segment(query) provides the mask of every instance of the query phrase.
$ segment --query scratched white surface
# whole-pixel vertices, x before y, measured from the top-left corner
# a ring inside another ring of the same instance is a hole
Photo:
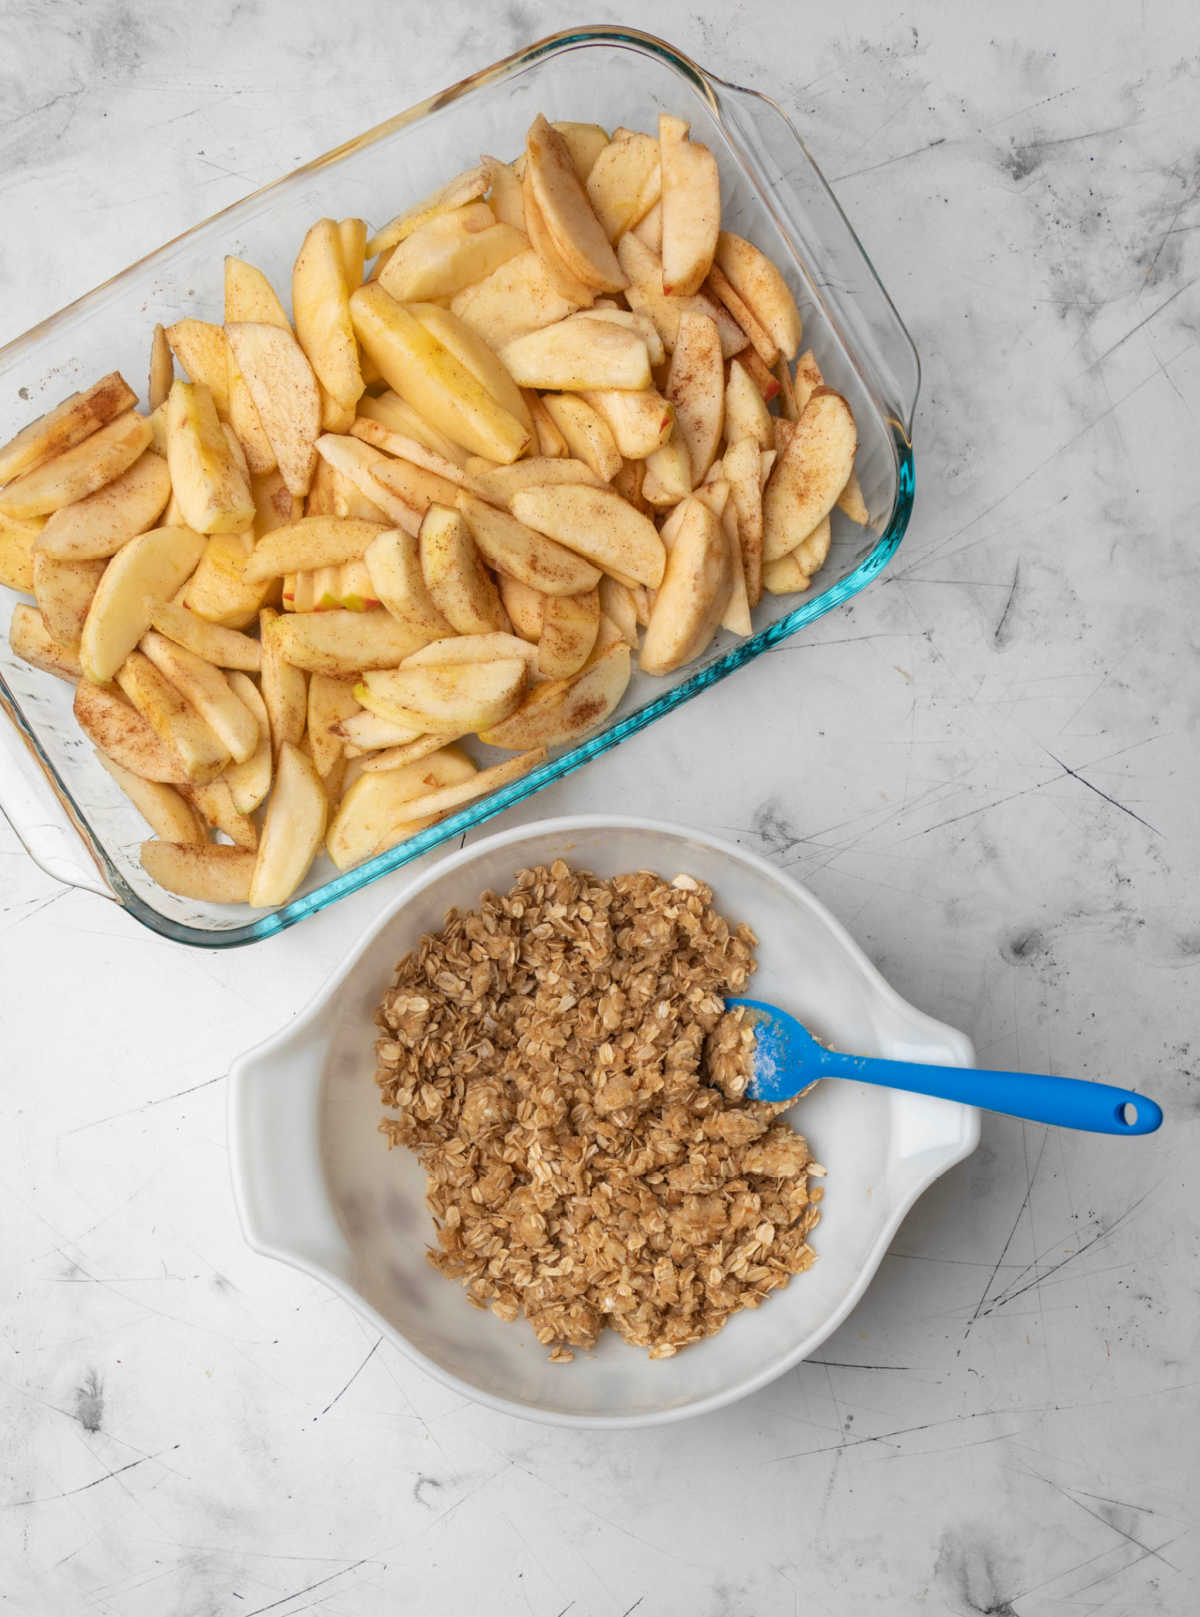
[[[539,801],[538,812],[615,806],[718,826],[793,870],[839,913],[905,996],[973,1034],[984,1062],[1139,1082],[1165,1102],[1168,1126],[1151,1141],[1111,1142],[986,1118],[980,1152],[930,1193],[906,1223],[862,1306],[813,1363],[724,1415],[657,1433],[577,1436],[483,1413],[423,1379],[327,1292],[243,1248],[228,1195],[222,1081],[232,1057],[293,1014],[387,898],[376,889],[255,950],[212,956],[162,944],[101,900],[56,888],[0,825],[0,1342],[0,1612],[118,1617],[486,1612],[491,1617],[938,1612],[1052,1617],[1193,1612],[1199,1570],[1196,1166],[1200,1127],[1196,1024],[1200,971],[1196,510],[1200,507],[1200,69],[1188,7],[838,5],[669,4],[640,17],[704,61],[778,97],[799,123],[910,324],[924,361],[915,524],[889,575],[854,605]],[[204,7],[0,0],[0,339],[5,339],[217,207],[517,45],[576,19],[574,6],[220,1]]]

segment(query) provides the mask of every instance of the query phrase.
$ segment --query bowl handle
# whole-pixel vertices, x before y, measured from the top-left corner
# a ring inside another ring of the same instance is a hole
[[[228,1110],[228,1136],[234,1197],[245,1238],[254,1250],[308,1271],[347,1277],[352,1255],[331,1207],[320,1151],[320,1112],[325,1043],[320,1025],[309,1022],[298,1029],[290,1029],[241,1059],[231,1071]]]
[[[38,755],[34,741],[14,710],[4,683],[0,679],[0,710],[12,723],[0,722],[0,809],[28,854],[45,874],[66,885],[118,902],[84,829],[71,810],[69,799]]]

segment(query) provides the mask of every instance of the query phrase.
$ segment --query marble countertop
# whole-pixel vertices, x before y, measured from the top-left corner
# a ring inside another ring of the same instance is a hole
[[[867,1297],[817,1357],[742,1405],[675,1428],[608,1435],[549,1430],[484,1411],[425,1379],[329,1292],[243,1246],[229,1195],[223,1095],[229,1063],[302,1005],[389,896],[376,887],[271,943],[221,956],[166,946],[103,901],[45,879],[0,823],[0,1431],[0,1612],[128,1617],[486,1612],[491,1617],[943,1612],[1038,1617],[1192,1612],[1200,1569],[1196,1160],[1200,1123],[1196,1013],[1200,984],[1196,509],[1200,508],[1200,66],[1185,6],[890,6],[688,5],[662,0],[649,25],[732,78],[775,95],[798,123],[909,323],[924,362],[915,522],[889,573],[857,601],[525,809],[528,816],[604,806],[701,822],[766,855],[813,887],[911,1001],[972,1033],[982,1062],[1136,1083],[1165,1103],[1168,1124],[1156,1138],[1126,1143],[986,1117],[979,1151],[930,1190],[903,1226]],[[564,4],[339,6],[252,0],[198,6],[0,0],[0,340],[9,338],[187,225],[475,67],[577,18]]]

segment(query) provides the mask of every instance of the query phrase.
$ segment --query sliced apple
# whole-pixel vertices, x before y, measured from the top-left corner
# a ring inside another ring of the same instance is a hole
[[[203,784],[215,779],[230,762],[230,754],[205,720],[170,681],[139,651],[132,651],[117,671],[116,678],[124,694],[148,722],[155,732],[181,760],[189,783]]]
[[[466,520],[458,510],[434,504],[430,507],[422,521],[418,544],[418,556],[424,583],[435,609],[455,631],[461,634],[485,633],[505,629],[508,623],[495,584],[484,563]]]
[[[387,430],[415,440],[444,459],[462,467],[470,457],[466,450],[435,428],[394,392],[389,389],[377,397],[365,396],[359,403],[359,421],[366,419],[379,423]]]
[[[668,554],[665,576],[656,595],[641,650],[640,665],[645,673],[666,674],[702,654],[724,614],[733,585],[733,569],[728,543],[721,522],[705,504],[693,494],[680,506],[683,516]]]
[[[310,227],[293,266],[292,293],[296,337],[321,385],[343,407],[352,410],[364,390],[357,341],[349,311],[349,293],[339,225],[330,218],[322,218]]]
[[[643,499],[656,508],[672,507],[689,494],[693,487],[690,454],[686,443],[680,434],[673,434],[666,444],[646,457],[642,489]]]
[[[205,547],[204,537],[187,527],[156,529],[131,539],[104,568],[82,627],[80,651],[81,663],[89,680],[102,684],[110,680],[149,627],[154,607],[173,596],[198,564]]]
[[[513,509],[518,521],[556,541],[621,580],[657,588],[662,580],[665,561],[663,546],[653,523],[613,491],[581,485],[560,485],[522,490],[513,499]],[[583,593],[579,590],[550,593]]]
[[[243,762],[252,757],[258,745],[259,731],[255,717],[236,695],[222,671],[211,663],[155,630],[151,630],[141,638],[141,649],[158,670],[168,679],[206,721],[234,762]]]
[[[599,582],[599,570],[583,560],[579,554],[540,532],[535,532],[513,515],[499,510],[465,492],[461,492],[456,502],[481,553],[494,568],[546,594],[574,595],[593,588]],[[526,490],[514,497],[514,505],[534,491]]]
[[[364,709],[340,721],[334,728],[345,746],[354,756],[382,749],[388,749],[415,741],[423,734],[415,725],[402,725],[383,718],[368,710]]]
[[[338,476],[344,478],[383,512],[386,525],[397,525],[414,536],[419,528],[421,513],[416,504],[402,492],[388,486],[376,475],[394,463],[384,454],[359,438],[339,434],[325,433],[318,439],[317,446],[320,458],[331,465]]]
[[[609,135],[603,127],[594,123],[570,121],[555,121],[552,127],[562,138],[581,184],[585,184],[600,153],[609,143]]]
[[[148,420],[134,411],[126,411],[69,448],[44,460],[0,490],[0,515],[24,519],[45,515],[85,498],[126,472],[150,444],[153,434]]]
[[[379,284],[402,302],[450,297],[487,276],[530,246],[524,232],[496,221],[490,209],[481,202],[432,220],[397,247],[379,275]],[[482,218],[475,217],[475,209],[481,210]]]
[[[870,515],[856,474],[853,470],[837,501],[837,507],[852,521],[860,525],[867,525],[870,521]]]
[[[433,218],[466,205],[486,194],[490,181],[487,158],[480,164],[455,177],[413,206],[393,219],[366,241],[365,256],[372,258],[395,247]]]
[[[298,743],[305,732],[307,711],[307,676],[305,671],[291,662],[275,634],[275,626],[285,621],[272,608],[263,608],[259,616],[262,663],[261,674],[261,692],[268,715],[273,754],[277,755],[284,742]]]
[[[602,480],[591,467],[580,460],[533,456],[526,457],[510,466],[497,467],[476,458],[468,462],[472,490],[493,505],[509,506],[516,492],[525,487],[558,483],[589,483],[600,487]]]
[[[253,754],[246,761],[229,765],[222,778],[227,786],[234,812],[244,815],[251,815],[266,798],[271,787],[273,754],[269,714],[258,686],[244,671],[232,670],[227,676],[231,689],[255,719],[258,729],[258,742]]]
[[[466,803],[488,795],[521,778],[546,761],[546,751],[543,746],[526,752],[520,756],[486,768],[460,783],[427,792],[409,801],[405,808],[405,818],[400,826],[394,826],[389,836],[385,837],[376,851],[383,851]]]
[[[482,493],[482,489],[476,487],[474,478],[459,461],[450,459],[413,437],[397,431],[374,419],[365,418],[357,420],[350,432],[352,436],[394,458],[405,461],[432,473],[457,487],[464,487]],[[494,464],[479,457],[467,457],[489,468]]]
[[[691,295],[698,291],[712,265],[720,229],[721,205],[719,177],[715,158],[706,146],[688,139],[689,125],[674,116],[659,114],[659,141],[662,171],[663,285],[667,295]]]
[[[651,387],[652,378],[646,344],[637,332],[582,312],[556,324],[515,339],[505,345],[499,356],[516,381],[523,387],[569,391],[596,389],[638,389]]]
[[[667,295],[663,289],[662,265],[658,255],[631,231],[620,239],[618,255],[630,279],[626,295],[631,311],[642,314],[654,323],[664,347],[669,351],[675,346],[680,318],[686,312],[705,314],[716,323],[720,335],[723,358],[727,359],[748,349],[749,340],[722,306],[702,293],[688,297]]]
[[[737,519],[737,527],[744,582],[749,608],[757,606],[762,592],[763,540],[763,520],[759,449],[754,437],[748,435],[728,445],[724,458],[724,469]]]
[[[314,673],[309,679],[306,735],[313,763],[322,779],[326,780],[343,756],[343,740],[334,727],[343,720],[361,711],[360,705],[354,695],[352,680]]]
[[[542,592],[501,573],[498,580],[501,601],[511,620],[517,635],[527,642],[536,644],[541,635],[546,597]]]
[[[531,248],[526,248],[510,258],[486,277],[460,290],[451,300],[450,310],[471,329],[496,349],[513,338],[554,323],[572,313],[579,305],[561,294],[539,254]]]
[[[386,609],[401,623],[411,626],[419,632],[441,637],[450,633],[452,626],[435,604],[422,572],[419,540],[401,530],[392,529],[379,533],[365,552],[365,561],[375,593]]]
[[[80,444],[98,430],[130,410],[137,403],[137,396],[118,371],[114,371],[101,378],[90,387],[75,393],[28,425],[0,449],[0,485],[6,484]]]
[[[632,460],[642,460],[662,447],[671,436],[674,423],[674,406],[652,387],[640,391],[620,390],[592,390],[583,395],[606,422],[620,454]]]
[[[540,395],[534,389],[525,389],[522,394],[526,399],[535,427],[538,457],[547,459],[568,458],[568,452],[565,440],[546,408]]]
[[[547,275],[555,290],[575,308],[590,306],[594,299],[596,290],[591,284],[579,278],[570,268],[557,247],[533,188],[531,176],[526,170],[522,180],[522,204],[526,232],[531,245],[544,266]]]
[[[182,759],[161,737],[139,710],[112,688],[81,680],[77,686],[73,712],[79,727],[96,748],[125,769],[146,780],[179,785],[188,783],[189,776]]]
[[[770,562],[794,550],[833,508],[852,471],[857,447],[857,434],[853,415],[843,396],[822,386],[814,391],[802,413],[794,435],[775,466],[763,496],[764,558]]]
[[[434,636],[398,621],[385,610],[358,612],[334,610],[309,614],[288,614],[274,622],[270,634],[284,659],[297,669],[334,675],[348,675],[360,670],[395,667],[407,654]]]
[[[210,783],[188,785],[180,789],[207,825],[228,836],[240,849],[255,850],[258,842],[258,831],[254,821],[236,808],[226,773]]]
[[[161,887],[189,900],[222,904],[247,903],[256,856],[253,851],[222,844],[150,840],[141,844],[140,861],[147,874]]]
[[[155,604],[150,614],[150,622],[155,629],[180,645],[220,668],[258,671],[261,665],[261,649],[258,641],[242,633],[212,624],[185,607],[170,601],[162,601]]]
[[[566,744],[576,740],[599,726],[617,707],[629,683],[632,665],[629,647],[620,645],[611,647],[574,678],[541,683],[530,690],[521,706],[505,721],[480,734],[480,740],[487,745],[515,751]]]
[[[649,183],[660,165],[659,143],[649,135],[634,133],[621,140],[613,140],[598,153],[585,185],[589,202],[610,242],[616,242],[625,231],[635,225],[654,203]]]
[[[662,206],[660,197],[639,222],[631,228],[631,233],[659,258],[661,258],[663,233],[662,228]]]
[[[174,379],[174,364],[172,352],[162,324],[157,322],[153,329],[148,377],[148,401],[151,412],[157,410],[167,397]]]
[[[453,481],[414,463],[388,455],[381,455],[372,464],[372,475],[377,484],[402,501],[417,514],[417,526],[431,504],[452,504],[463,484],[457,480]],[[374,456],[379,454],[364,443],[359,445]]]
[[[802,321],[793,296],[780,270],[764,253],[743,238],[726,231],[721,231],[716,244],[715,262],[787,359],[795,358],[802,335]]]
[[[526,229],[521,191],[521,181],[511,165],[485,154],[481,159],[481,166],[486,179],[488,201],[497,220],[522,231]]]
[[[147,780],[125,768],[97,748],[95,755],[97,762],[114,780],[158,837],[164,841],[183,844],[207,843],[207,830],[187,800],[170,785]]]
[[[566,141],[540,114],[531,126],[526,138],[526,172],[539,208],[555,247],[571,272],[587,285],[602,291],[619,291],[627,284],[610,243],[576,171]]]
[[[216,535],[209,539],[196,570],[180,592],[177,604],[184,604],[189,611],[212,623],[238,629],[254,623],[260,609],[278,588],[278,581],[274,578],[258,583],[246,583],[243,572],[253,551],[253,536],[248,532],[243,534]]]
[[[348,790],[330,824],[326,839],[326,849],[339,870],[347,870],[371,855],[397,822],[411,817],[404,812],[406,804],[433,791],[467,781],[476,775],[476,767],[461,749],[445,743],[444,738],[433,738],[432,754],[381,772],[372,770],[361,775]]]
[[[763,364],[769,368],[775,367],[780,360],[780,351],[776,342],[761,324],[718,266],[714,263],[704,284],[704,290],[725,308],[747,336],[751,346]]]
[[[544,677],[552,679],[567,678],[582,669],[594,648],[600,624],[600,611],[598,589],[581,595],[566,597],[547,596],[545,600],[542,629],[538,644],[538,670]]]
[[[21,602],[14,604],[9,625],[9,646],[14,655],[42,671],[76,684],[82,678],[82,670],[76,651],[60,644],[51,637],[37,608]]]
[[[103,560],[70,561],[58,559],[39,549],[33,555],[33,591],[47,629],[53,640],[70,649],[78,649],[84,623],[106,564]]]
[[[323,516],[304,517],[275,529],[260,539],[245,569],[245,577],[252,582],[291,572],[338,564],[362,558],[373,539],[383,530],[379,524],[358,520]]]
[[[816,389],[825,385],[823,376],[818,363],[812,350],[807,350],[797,359],[792,381],[792,393],[798,418]]]
[[[797,423],[782,416],[773,418],[774,447],[779,457],[785,453],[794,435]]]
[[[295,745],[286,741],[280,749],[276,776],[258,846],[257,855],[247,901],[258,908],[285,904],[303,881],[321,845],[327,819],[327,800],[324,787],[312,761]]]
[[[508,658],[482,663],[460,663],[399,668],[365,673],[358,699],[373,710],[402,723],[410,721],[428,731],[460,735],[495,725],[517,708],[526,684],[526,664],[524,658]]]
[[[646,344],[648,357],[653,368],[665,362],[667,356],[665,345],[653,321],[645,311],[620,308],[612,305],[610,300],[598,300],[587,312],[591,319],[602,319],[635,332]]]
[[[720,627],[744,639],[752,633],[752,621],[739,533],[737,506],[730,498],[725,505],[721,517],[721,523],[729,552],[731,585],[725,609],[720,619]]]
[[[166,459],[148,448],[122,475],[84,499],[56,510],[48,519],[38,538],[38,548],[64,561],[110,557],[132,537],[149,529],[164,510],[171,493],[171,480]]]
[[[427,644],[405,658],[402,667],[439,666],[460,663],[474,663],[516,658],[525,662],[528,675],[533,678],[537,674],[538,656],[536,648],[517,636],[506,632],[487,632],[478,634],[453,635]]]
[[[740,361],[735,358],[730,364],[725,390],[724,432],[727,444],[731,444],[746,437],[752,437],[760,451],[774,446],[774,432],[773,419],[759,390]]]
[[[784,595],[804,592],[810,587],[811,579],[793,552],[763,564],[763,583],[766,591],[775,595]]]
[[[193,384],[203,384],[209,391],[221,420],[229,420],[229,397],[228,384],[229,364],[226,334],[221,326],[193,318],[186,318],[166,328],[165,335],[172,352]]]
[[[406,743],[374,752],[362,759],[361,766],[363,775],[393,771],[417,762],[439,752],[447,747],[449,738],[444,734],[426,734]]]
[[[231,322],[225,326],[233,357],[246,382],[286,486],[295,497],[303,497],[308,491],[316,461],[315,443],[321,428],[321,396],[316,374],[290,328],[262,321]]]
[[[544,395],[542,402],[561,433],[571,457],[583,462],[603,482],[608,483],[621,467],[622,453],[607,422],[597,409],[580,397],[561,393]]]
[[[431,303],[417,302],[410,305],[410,312],[425,328],[427,332],[483,386],[500,407],[518,421],[532,435],[533,425],[529,408],[522,393],[490,344],[450,310]]]
[[[515,461],[529,444],[531,432],[513,415],[499,404],[486,387],[413,316],[377,285],[371,284],[359,288],[351,297],[351,311],[358,336],[388,382],[439,430],[472,452],[503,463]]]
[[[780,395],[780,381],[774,371],[764,366],[756,353],[748,347],[740,356],[741,361],[764,401],[769,403]]]
[[[795,549],[791,554],[797,563],[810,578],[818,571],[828,557],[832,537],[830,520],[827,514]]]
[[[634,594],[630,587],[606,575],[601,581],[599,587],[599,603],[601,612],[616,628],[621,639],[631,647],[636,648],[638,641],[638,617]]]
[[[665,388],[666,394],[674,406],[677,432],[688,448],[693,485],[701,482],[716,456],[720,443],[724,417],[724,376],[719,337],[715,324],[705,316],[688,311],[682,316]]]
[[[45,526],[45,518],[19,519],[0,514],[0,583],[9,588],[33,594],[33,561],[35,547]]]
[[[252,524],[255,508],[247,477],[221,427],[210,391],[205,384],[175,381],[167,404],[167,456],[174,499],[186,525],[200,533],[238,533]]]
[[[247,322],[271,324],[290,329],[290,323],[282,304],[266,276],[256,267],[245,261],[231,255],[224,259],[224,319],[226,323]]]

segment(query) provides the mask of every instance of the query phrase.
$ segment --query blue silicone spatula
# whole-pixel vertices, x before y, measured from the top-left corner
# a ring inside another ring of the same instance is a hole
[[[747,1093],[751,1098],[775,1102],[790,1099],[818,1079],[843,1078],[943,1098],[1046,1124],[1110,1134],[1141,1135],[1156,1131],[1164,1120],[1161,1108],[1150,1098],[1115,1086],[1054,1076],[931,1065],[853,1055],[825,1048],[794,1017],[773,1005],[746,998],[730,998],[727,1007],[746,1007],[753,1015],[756,1037],[753,1075]]]

